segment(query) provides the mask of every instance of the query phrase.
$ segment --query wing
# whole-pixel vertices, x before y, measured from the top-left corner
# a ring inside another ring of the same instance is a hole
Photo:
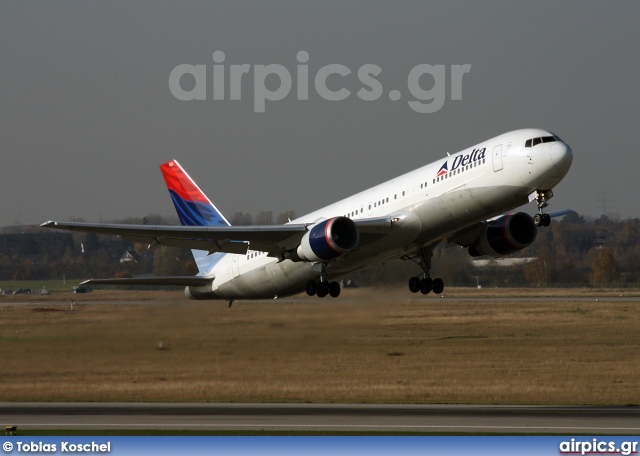
[[[99,224],[79,222],[65,222],[47,221],[40,226],[47,228],[85,232],[90,232],[117,236],[127,241],[208,251],[210,253],[220,252],[242,254],[246,254],[250,244],[252,250],[268,252],[270,256],[279,257],[285,252],[297,248],[306,233],[314,224],[298,224],[254,226],[164,226],[117,224]],[[361,236],[359,247],[381,238],[390,233],[393,228],[393,223],[390,217],[354,220]]]

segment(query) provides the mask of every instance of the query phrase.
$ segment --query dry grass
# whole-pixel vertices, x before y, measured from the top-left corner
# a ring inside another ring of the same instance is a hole
[[[548,302],[526,303],[496,302],[447,302],[434,298],[418,301],[403,291],[344,290],[344,298],[337,300],[304,298],[236,304],[229,310],[224,302],[189,302],[179,293],[103,292],[90,295],[48,299],[83,302],[70,311],[68,306],[25,298],[24,304],[0,304],[0,401],[258,401],[363,402],[639,404],[640,396],[637,380],[640,369],[640,303],[595,302],[593,290],[583,293],[585,302]],[[478,291],[452,290],[448,296],[478,296]],[[511,290],[505,296],[530,293]]]

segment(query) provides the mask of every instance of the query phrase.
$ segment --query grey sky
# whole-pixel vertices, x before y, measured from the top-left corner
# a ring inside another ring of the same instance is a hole
[[[174,214],[171,203],[157,165],[175,157],[224,213],[295,210],[300,215],[508,130],[527,127],[548,128],[561,136],[574,150],[574,167],[556,191],[550,210],[569,207],[585,214],[600,215],[604,194],[608,211],[627,217],[640,217],[640,199],[637,195],[640,61],[638,57],[640,2],[345,2],[189,2],[14,2],[0,5],[0,225],[80,217],[92,222],[149,213]],[[309,52],[310,100],[298,101],[294,90],[282,101],[268,103],[264,114],[253,113],[252,74],[246,75],[241,101],[213,101],[211,96],[212,52],[225,51],[225,64],[281,64],[295,76],[297,51]],[[407,75],[412,68],[422,63],[447,65],[447,97],[443,108],[434,114],[419,114],[408,107]],[[207,65],[209,98],[205,101],[178,101],[168,89],[170,70],[183,63]],[[336,90],[344,86],[353,92],[345,101],[329,102],[316,95],[312,77],[324,64],[344,64],[355,73],[347,77],[332,76],[328,84]],[[360,66],[370,63],[380,66],[384,95],[377,101],[366,102],[354,95],[362,86],[355,74]],[[455,64],[472,64],[471,72],[463,77],[462,101],[450,100],[449,67]],[[403,92],[400,101],[389,101],[391,88]]]

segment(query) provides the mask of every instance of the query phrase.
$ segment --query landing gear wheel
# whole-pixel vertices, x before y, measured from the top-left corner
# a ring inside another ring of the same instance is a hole
[[[421,290],[420,289],[420,279],[417,277],[411,277],[409,281],[409,288],[412,293],[416,293]]]
[[[435,294],[440,294],[443,292],[444,288],[444,284],[442,279],[438,278],[434,279],[433,278],[432,289],[434,293]]]
[[[535,226],[538,227],[542,226],[543,224],[543,218],[542,214],[538,214],[540,213],[536,214],[535,214],[534,218],[533,218]]]
[[[317,296],[321,298],[326,297],[329,292],[329,284],[326,282],[320,282],[318,285],[317,292]]]
[[[341,290],[340,285],[339,283],[334,281],[329,284],[328,289],[329,295],[334,298],[339,296]]]
[[[306,284],[306,292],[308,296],[312,296],[316,295],[317,291],[317,285],[315,281],[311,280],[309,280]]]
[[[548,227],[550,225],[551,221],[551,216],[548,214],[542,214],[542,224],[544,227]]]
[[[429,277],[426,277],[420,281],[420,292],[423,294],[428,294],[432,289],[433,280]]]

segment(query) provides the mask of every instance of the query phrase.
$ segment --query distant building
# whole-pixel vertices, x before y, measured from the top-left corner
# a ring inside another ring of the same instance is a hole
[[[129,250],[130,251],[125,252],[125,253],[119,260],[121,264],[128,263],[136,263],[140,260],[140,256],[137,252]]]
[[[490,266],[503,267],[509,267],[531,263],[537,259],[536,257],[529,257],[521,258],[515,257],[517,258],[498,258],[484,259],[472,260],[471,262],[473,266],[481,268]]]

